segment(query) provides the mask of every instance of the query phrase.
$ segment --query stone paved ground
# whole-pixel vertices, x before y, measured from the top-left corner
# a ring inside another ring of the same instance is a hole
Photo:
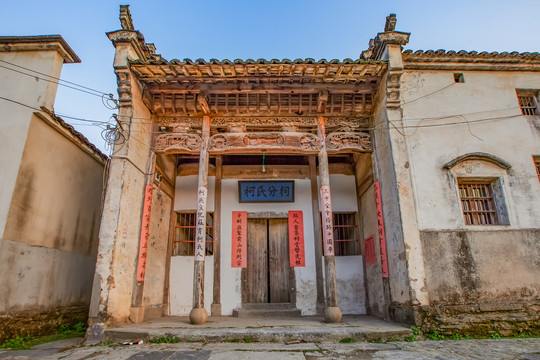
[[[196,343],[123,345],[111,346],[91,346],[71,348],[54,354],[50,353],[54,345],[36,350],[25,351],[0,351],[0,359],[42,359],[51,360],[55,359],[76,360],[102,359],[121,360],[147,359],[154,360],[186,360],[190,359],[199,360],[251,359],[292,360],[353,359],[394,359],[404,360],[445,359],[487,359],[540,360],[540,338],[529,339],[504,339],[490,340],[430,341],[375,343],[362,342],[349,344],[332,343],[328,342],[291,344],[275,343]]]

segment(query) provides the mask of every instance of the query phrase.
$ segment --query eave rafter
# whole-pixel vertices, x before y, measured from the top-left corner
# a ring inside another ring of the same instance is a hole
[[[143,100],[150,110],[158,116],[196,116],[204,113],[214,116],[268,116],[315,115],[318,110],[318,97],[323,91],[328,91],[328,104],[324,115],[365,117],[371,114],[374,99],[387,65],[385,62],[361,61],[304,63],[298,62],[266,62],[223,62],[185,61],[181,63],[174,60],[168,63],[163,61],[158,63],[146,62],[132,62],[131,69],[143,86]],[[202,109],[197,96],[203,92],[207,100],[207,108]]]

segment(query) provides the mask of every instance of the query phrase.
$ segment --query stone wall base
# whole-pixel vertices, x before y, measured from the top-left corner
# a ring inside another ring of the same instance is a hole
[[[392,320],[397,322],[419,327],[425,333],[436,331],[440,334],[448,336],[455,334],[479,337],[488,337],[495,333],[504,336],[513,336],[521,334],[540,334],[540,303],[507,303],[499,302],[495,303],[483,302],[484,303],[461,304],[440,304],[425,306],[398,305],[394,304],[390,307]]]
[[[86,323],[88,316],[88,306],[75,306],[73,307],[67,307],[45,310],[37,310],[6,314],[0,314],[0,343],[4,342],[5,340],[19,336],[21,337],[47,335],[53,333],[63,324],[73,325],[80,322]]]

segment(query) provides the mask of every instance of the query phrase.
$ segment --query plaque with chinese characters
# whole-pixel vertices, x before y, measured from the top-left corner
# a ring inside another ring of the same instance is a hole
[[[294,202],[294,181],[239,181],[239,202],[243,203],[274,202]]]

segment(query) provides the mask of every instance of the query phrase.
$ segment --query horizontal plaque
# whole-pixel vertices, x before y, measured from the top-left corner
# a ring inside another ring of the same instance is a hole
[[[294,181],[239,181],[239,202],[244,203],[253,202],[251,203],[270,202],[294,202]]]

